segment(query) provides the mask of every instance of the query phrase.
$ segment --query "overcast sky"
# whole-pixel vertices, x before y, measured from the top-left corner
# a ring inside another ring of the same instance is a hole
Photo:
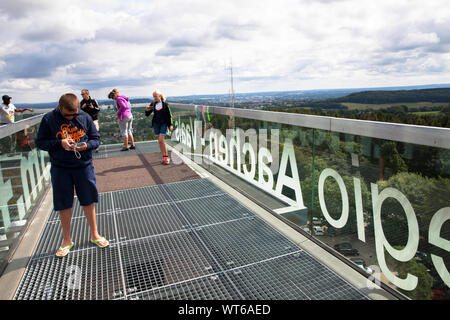
[[[446,0],[366,0],[227,0],[221,1],[199,0],[88,0],[0,0],[0,93],[13,96],[13,103],[57,101],[60,95],[67,92],[79,93],[82,88],[89,88],[92,96],[98,99],[106,99],[107,93],[114,87],[127,96],[150,96],[154,88],[158,88],[169,96],[193,94],[230,93],[229,68],[232,59],[236,92],[247,92],[336,88],[349,88],[450,83],[450,3]]]

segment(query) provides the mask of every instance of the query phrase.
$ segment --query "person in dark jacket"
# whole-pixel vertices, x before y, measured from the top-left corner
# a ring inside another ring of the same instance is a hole
[[[100,109],[98,104],[96,100],[91,98],[88,89],[82,89],[81,91],[81,95],[83,98],[81,102],[80,101],[80,106],[81,110],[82,110],[90,115],[92,119],[97,130],[98,132],[99,130],[99,119],[98,121]],[[98,153],[98,147],[94,152]]]
[[[90,227],[91,235],[91,242],[102,248],[108,246],[109,242],[98,234],[94,205],[98,200],[98,193],[91,152],[99,146],[100,138],[92,119],[88,114],[79,109],[79,99],[73,94],[69,93],[61,96],[57,108],[45,114],[40,124],[36,141],[37,148],[49,152],[51,165],[50,171],[53,190],[53,200],[54,210],[59,212],[63,235],[63,243],[56,253],[58,257],[66,256],[74,244],[71,239],[70,228],[74,195],[74,187]]]
[[[164,140],[168,128],[171,132],[173,130],[172,117],[171,113],[170,108],[163,94],[158,90],[154,90],[153,95],[154,101],[150,105],[146,107],[145,115],[148,117],[153,111],[154,115],[152,121],[152,125],[154,132],[158,139],[159,146],[162,154],[162,164],[170,164],[170,159],[168,155],[167,148]]]
[[[98,117],[100,110],[99,106],[96,100],[91,98],[89,92],[90,91],[86,89],[82,89],[81,91],[81,95],[83,98],[81,102],[80,101],[80,106],[81,110],[82,110],[90,115],[94,123],[97,130],[98,132],[99,130],[99,126]]]

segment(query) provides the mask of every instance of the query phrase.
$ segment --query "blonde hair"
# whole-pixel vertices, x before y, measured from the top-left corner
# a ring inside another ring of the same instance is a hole
[[[157,94],[160,98],[162,102],[166,102],[164,101],[166,100],[164,95],[157,89],[155,89],[152,94],[152,95]]]
[[[88,94],[89,94],[89,90],[87,89],[83,89],[82,88],[81,93],[85,93],[84,92]]]

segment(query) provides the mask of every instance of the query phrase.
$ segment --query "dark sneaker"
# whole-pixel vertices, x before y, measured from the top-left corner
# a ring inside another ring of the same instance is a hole
[[[128,148],[130,149],[135,149],[135,145],[133,145]]]
[[[121,151],[129,151],[129,148],[125,147],[122,147]]]

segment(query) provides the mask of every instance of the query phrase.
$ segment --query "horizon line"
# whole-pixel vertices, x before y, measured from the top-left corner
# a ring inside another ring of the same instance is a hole
[[[372,87],[358,87],[340,88],[318,89],[291,90],[264,91],[237,92],[235,92],[235,95],[244,94],[254,94],[271,93],[294,92],[322,91],[336,91],[353,90],[376,89],[399,88],[412,88],[417,87],[440,86],[444,86],[440,88],[446,88],[447,85],[450,89],[450,83],[438,83],[436,84],[407,85],[392,86]],[[229,96],[230,93],[215,93],[210,94],[195,94],[187,95],[167,96],[166,99],[171,98],[195,97],[198,96]],[[143,99],[147,98],[152,99],[152,96],[129,96],[128,99]],[[35,102],[35,104],[57,103],[57,101],[52,101],[50,102]],[[16,105],[23,104],[33,104],[33,102],[17,102]],[[100,101],[110,100],[108,99],[96,99]],[[427,87],[423,89],[428,89]]]

